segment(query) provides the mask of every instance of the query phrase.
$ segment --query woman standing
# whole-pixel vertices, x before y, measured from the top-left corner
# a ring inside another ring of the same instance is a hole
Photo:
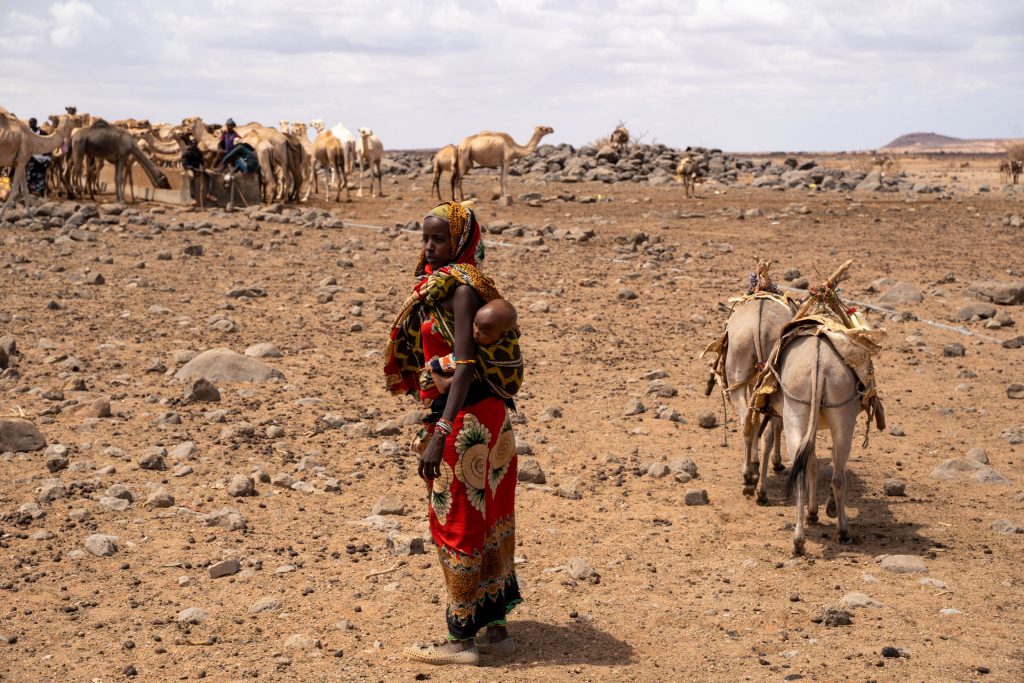
[[[386,386],[395,395],[417,392],[432,411],[425,424],[425,437],[419,460],[419,474],[429,486],[430,526],[447,587],[447,644],[414,645],[405,652],[410,659],[437,664],[478,664],[480,653],[509,655],[515,652],[515,641],[507,633],[506,616],[521,600],[514,569],[515,526],[514,507],[517,472],[515,441],[506,413],[506,395],[496,383],[482,380],[478,368],[478,351],[473,334],[474,315],[482,305],[500,297],[492,281],[477,269],[483,258],[482,232],[472,210],[454,201],[437,206],[423,219],[423,250],[415,273],[420,279],[393,324],[385,355]],[[455,352],[456,370],[447,393],[440,393],[431,380],[428,362]],[[518,352],[518,330],[510,335]],[[521,383],[521,361],[514,371]]]

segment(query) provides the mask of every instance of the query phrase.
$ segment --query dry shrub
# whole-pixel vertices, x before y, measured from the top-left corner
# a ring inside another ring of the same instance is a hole
[[[1024,143],[1018,143],[1007,147],[1007,158],[1012,161],[1017,161],[1024,162]]]

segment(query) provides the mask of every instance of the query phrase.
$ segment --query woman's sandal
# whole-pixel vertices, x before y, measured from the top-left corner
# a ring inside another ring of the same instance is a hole
[[[412,660],[431,664],[442,665],[450,664],[475,666],[479,664],[480,650],[476,646],[454,653],[441,652],[434,644],[426,645],[416,643],[405,650],[406,657]]]
[[[515,639],[511,636],[499,641],[491,643],[486,642],[476,641],[477,648],[481,654],[504,656],[511,656],[515,654],[517,647]]]

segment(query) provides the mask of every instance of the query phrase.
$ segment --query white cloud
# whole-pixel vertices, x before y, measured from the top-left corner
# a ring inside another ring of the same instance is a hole
[[[1024,105],[1024,44],[1019,39],[1024,3],[1006,0],[978,4],[949,0],[889,3],[871,7],[835,0],[483,0],[475,2],[448,0],[315,0],[286,4],[270,0],[179,0],[69,0],[10,12],[0,24],[0,90],[9,109],[46,115],[70,104],[107,117],[144,116],[156,120],[176,120],[195,113],[212,120],[324,119],[372,127],[390,147],[435,146],[485,128],[503,128],[519,138],[541,123],[555,127],[554,141],[581,143],[607,133],[619,119],[669,144],[710,144],[734,149],[875,147],[902,132],[923,127],[965,137],[1009,135]]]
[[[56,3],[50,6],[49,13],[53,18],[54,22],[50,32],[50,40],[53,45],[59,48],[70,48],[79,45],[83,38],[95,38],[97,33],[108,27],[110,22],[96,11],[91,4],[80,0],[71,0],[63,3]],[[94,44],[99,41],[89,40]]]

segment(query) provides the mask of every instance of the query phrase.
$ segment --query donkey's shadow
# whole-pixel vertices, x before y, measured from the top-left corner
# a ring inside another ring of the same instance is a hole
[[[819,457],[817,494],[819,515],[819,522],[805,526],[808,540],[823,541],[827,553],[852,552],[873,556],[881,554],[920,554],[934,545],[933,540],[921,535],[922,524],[898,520],[893,509],[923,504],[915,499],[903,496],[886,496],[882,494],[880,481],[863,479],[857,472],[857,462],[851,462],[847,469],[846,506],[852,543],[840,544],[836,539],[837,522],[826,515],[826,503],[831,497],[832,465],[829,458]],[[787,498],[786,485],[790,470],[788,466],[785,471],[773,472],[770,467],[766,487],[769,507],[789,508],[793,514],[790,521],[795,522],[795,494]]]

